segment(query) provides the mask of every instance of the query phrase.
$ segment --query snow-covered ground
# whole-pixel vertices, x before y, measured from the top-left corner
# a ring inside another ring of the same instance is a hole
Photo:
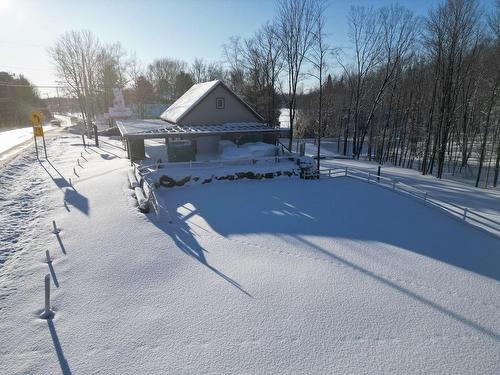
[[[485,215],[495,221],[500,222],[500,190],[496,189],[488,189],[476,188],[467,181],[458,178],[450,179],[447,178],[439,179],[431,175],[424,176],[416,170],[405,168],[397,167],[390,164],[385,164],[381,166],[381,175],[399,181],[416,188],[444,202],[455,204]],[[337,143],[332,141],[322,141],[321,155],[325,157],[321,162],[321,168],[334,168],[339,167],[343,168],[347,167],[376,173],[379,165],[377,162],[371,162],[362,160],[344,159],[342,155],[337,153]],[[306,144],[306,155],[315,156],[317,151],[316,147],[313,140],[308,140]]]
[[[2,262],[0,266],[0,370],[1,374],[94,373],[406,373],[467,373],[496,374],[500,372],[500,240],[398,194],[362,182],[344,178],[317,180],[287,179],[225,182],[174,189],[158,188],[159,198],[172,215],[172,225],[137,211],[127,180],[128,161],[119,143],[102,137],[100,147],[84,152],[78,135],[48,136],[50,162],[36,162],[33,153],[25,150],[0,171],[2,195],[0,206]],[[37,317],[43,306],[43,276],[52,273],[55,319],[47,321]],[[54,257],[50,267],[44,262],[45,249]],[[51,233],[53,219],[62,230],[58,235]],[[68,185],[71,176],[75,188]]]

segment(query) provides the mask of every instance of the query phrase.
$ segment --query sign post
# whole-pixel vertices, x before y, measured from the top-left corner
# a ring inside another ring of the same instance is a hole
[[[43,141],[44,151],[46,159],[48,159],[47,154],[43,128],[42,126],[43,120],[43,114],[40,112],[32,112],[30,116],[30,121],[33,127],[33,132],[35,144],[37,159],[39,158],[37,141],[37,137],[41,136]]]

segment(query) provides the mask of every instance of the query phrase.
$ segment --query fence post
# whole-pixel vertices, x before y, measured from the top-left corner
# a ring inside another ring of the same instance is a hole
[[[46,273],[44,281],[45,287],[45,307],[44,312],[42,316],[43,318],[47,319],[51,318],[52,314],[52,312],[50,308],[50,275]]]
[[[46,260],[47,264],[50,264],[51,262],[49,250],[46,250]]]
[[[330,168],[328,169],[329,173],[329,177],[331,177],[331,169]]]
[[[55,220],[52,221],[53,227],[53,231],[51,231],[55,234],[59,233],[60,231],[57,227]]]
[[[348,169],[349,168],[345,167],[345,174],[346,178],[348,174]]]
[[[464,208],[463,219],[464,223],[466,221],[467,217],[468,208]]]
[[[377,182],[380,182],[381,168],[381,166],[378,166],[377,175]]]

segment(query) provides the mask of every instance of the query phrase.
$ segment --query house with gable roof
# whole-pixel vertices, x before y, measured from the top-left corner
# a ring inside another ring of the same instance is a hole
[[[125,120],[117,122],[118,128],[127,145],[129,159],[140,160],[145,158],[145,151],[144,140],[163,138],[167,147],[168,161],[174,161],[205,160],[211,157],[216,158],[221,151],[221,146],[233,144],[237,147],[249,143],[267,144],[276,145],[282,129],[270,127],[258,113],[220,80],[215,80],[194,85],[166,110],[162,114],[158,120]]]

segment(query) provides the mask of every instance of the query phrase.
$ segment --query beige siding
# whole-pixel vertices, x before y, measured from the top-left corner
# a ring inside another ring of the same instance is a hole
[[[244,105],[222,86],[219,85],[190,112],[183,118],[179,121],[179,125],[219,124],[237,122],[261,122],[261,120],[253,113],[244,106]],[[224,109],[216,109],[216,98],[220,97],[224,98],[225,104]]]

